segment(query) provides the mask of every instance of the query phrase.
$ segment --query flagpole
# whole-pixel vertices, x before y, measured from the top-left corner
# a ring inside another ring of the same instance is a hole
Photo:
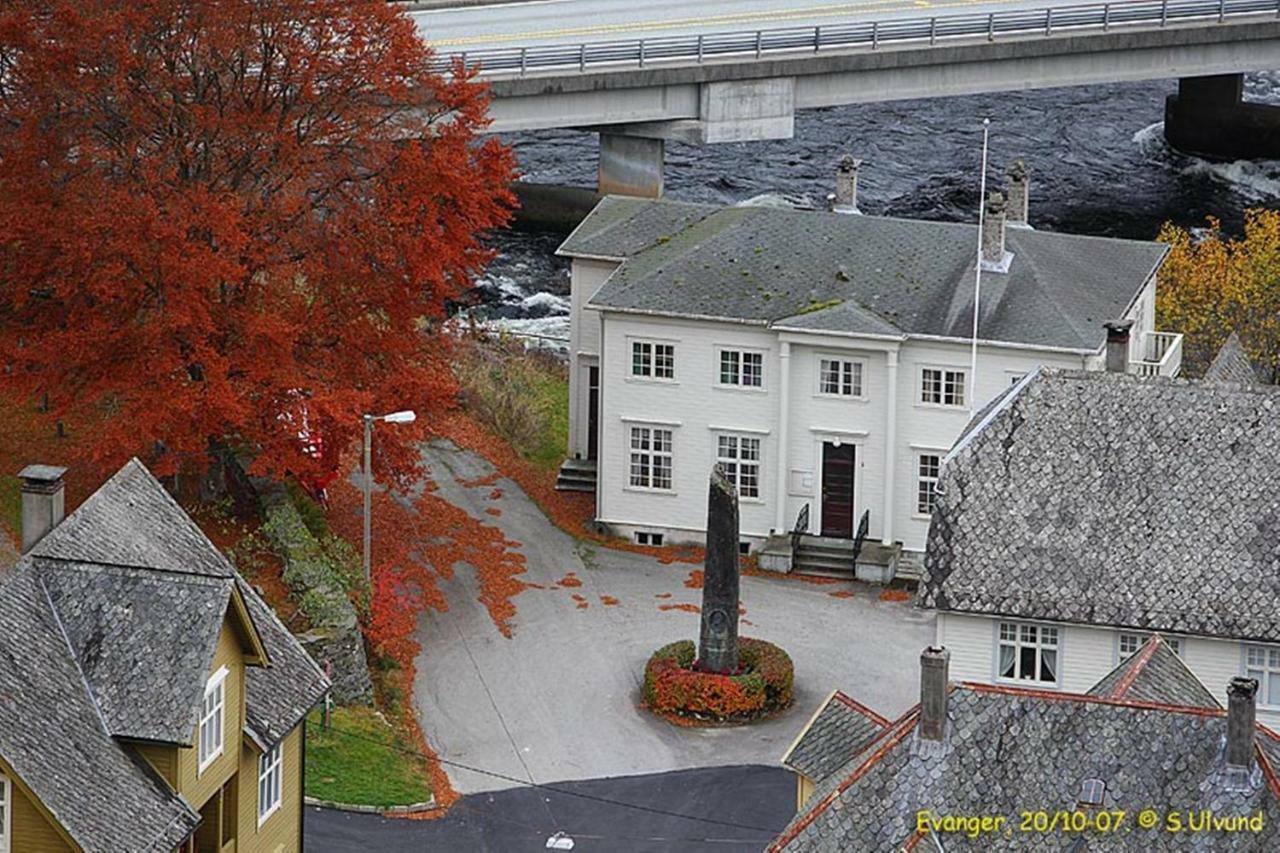
[[[977,237],[977,252],[975,260],[975,289],[973,306],[970,384],[968,391],[971,416],[976,409],[977,393],[977,353],[979,326],[979,311],[982,265],[982,250],[985,207],[985,191],[988,156],[988,142],[990,118],[983,118],[983,133]]]

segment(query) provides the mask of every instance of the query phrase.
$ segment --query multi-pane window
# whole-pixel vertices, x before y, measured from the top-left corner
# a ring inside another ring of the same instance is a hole
[[[1260,687],[1261,702],[1266,705],[1280,706],[1280,648],[1257,646],[1247,646],[1246,651],[1246,676],[1257,680]]]
[[[1150,637],[1149,633],[1120,633],[1119,638],[1119,660],[1123,662],[1135,654]],[[1179,638],[1163,636],[1163,640],[1176,655],[1181,655]]]
[[[632,360],[631,375],[644,378],[669,380],[674,378],[674,344],[646,341],[632,341]]]
[[[630,483],[631,487],[667,490],[672,489],[672,430],[668,428],[641,426],[632,426],[630,433]]]
[[[756,437],[729,435],[720,435],[717,440],[717,462],[722,465],[728,479],[737,486],[740,498],[758,498],[760,494],[760,462],[761,440]]]
[[[921,402],[930,404],[961,407],[965,405],[965,372],[961,370],[952,370],[940,368],[924,368],[922,371]]]
[[[11,834],[11,789],[9,779],[0,773],[0,853],[9,853],[10,849],[9,845]]]
[[[759,388],[763,386],[763,354],[758,352],[731,350],[721,350],[720,358],[719,384],[744,387]]]
[[[997,673],[1001,679],[1026,680],[1044,683],[1055,684],[1059,682],[1058,629],[1052,626],[1019,623],[1001,622],[999,628],[998,657]]]
[[[199,726],[198,769],[202,770],[223,751],[224,735],[225,697],[225,681],[228,671],[224,668],[213,675],[208,681],[202,704]]]
[[[863,397],[863,363],[856,360],[832,358],[820,358],[819,363],[819,394],[826,395],[856,397]]]
[[[920,454],[918,458],[917,513],[925,515],[932,514],[935,503],[941,458],[939,454]]]
[[[282,796],[282,745],[278,742],[274,747],[261,755],[259,759],[258,790],[258,819],[259,825],[280,807]]]

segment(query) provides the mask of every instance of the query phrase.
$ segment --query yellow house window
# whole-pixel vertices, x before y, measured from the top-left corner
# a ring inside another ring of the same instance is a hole
[[[282,772],[282,745],[278,743],[259,757],[258,804],[258,822],[259,826],[281,806]]]
[[[227,667],[222,667],[208,680],[204,696],[199,727],[198,763],[198,773],[202,771],[223,752],[224,738],[225,694],[225,682],[228,672]]]
[[[9,778],[0,774],[0,853],[8,853],[11,849],[10,843],[11,823],[11,790]]]

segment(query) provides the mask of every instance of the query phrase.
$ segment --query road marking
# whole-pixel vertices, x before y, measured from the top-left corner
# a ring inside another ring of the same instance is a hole
[[[965,0],[949,3],[935,3],[928,0],[883,0],[879,2],[850,4],[832,4],[796,9],[741,13],[640,22],[563,28],[559,29],[451,38],[426,41],[432,47],[445,47],[573,36],[600,35],[641,31],[712,26],[726,24],[841,16],[851,12],[907,10],[914,7],[947,8],[980,5],[1022,3],[1026,0]]]

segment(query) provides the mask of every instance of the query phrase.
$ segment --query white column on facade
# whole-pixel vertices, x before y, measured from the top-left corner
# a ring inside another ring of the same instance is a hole
[[[898,378],[898,351],[892,350],[886,353],[887,365],[887,384],[885,430],[884,493],[882,541],[885,545],[893,545],[893,537],[895,466],[897,447],[896,427]]]
[[[790,362],[790,343],[783,340],[780,344],[779,363],[779,380],[778,429],[775,500],[775,533],[783,533],[787,531],[786,509],[788,458],[789,386]]]
[[[607,350],[605,332],[605,311],[599,311],[597,320],[599,333],[597,347],[597,359],[599,387],[597,401],[597,445],[595,507],[595,519],[601,519],[603,515],[603,499],[605,487],[605,469],[604,460],[609,452],[605,439],[606,421],[605,367]],[[624,436],[624,447],[629,447],[629,436]],[[623,459],[629,458],[624,455]]]

